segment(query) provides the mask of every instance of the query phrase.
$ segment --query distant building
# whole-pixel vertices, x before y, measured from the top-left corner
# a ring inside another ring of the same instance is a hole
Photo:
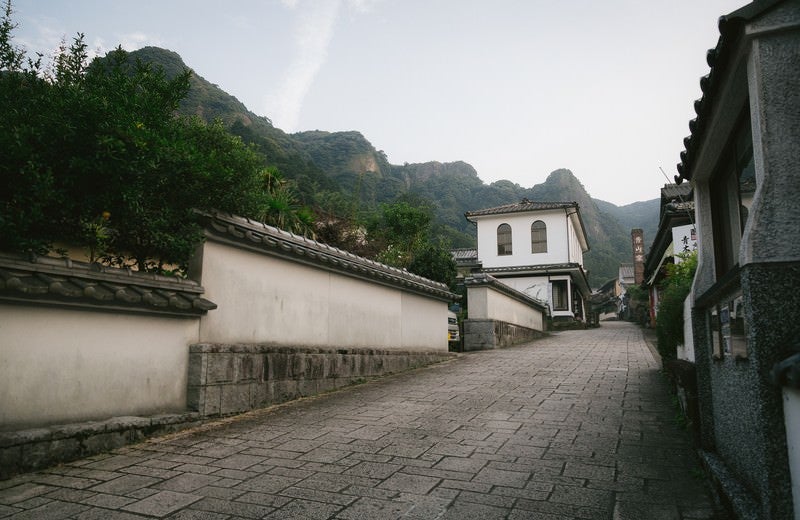
[[[451,250],[452,256],[456,264],[457,272],[457,277],[461,279],[475,272],[480,272],[481,263],[478,260],[477,248],[461,248]]]
[[[484,273],[489,274],[501,282],[530,297],[548,303],[554,323],[587,320],[588,302],[591,293],[586,273],[583,266],[583,255],[589,248],[578,205],[574,202],[536,202],[524,199],[517,203],[467,212],[466,218],[477,225],[477,257],[468,259],[464,256],[462,263],[477,267]]]
[[[628,288],[636,285],[635,282],[634,267],[633,263],[621,263],[619,266],[618,277],[620,288],[620,301],[618,311],[619,318],[628,320],[633,318],[630,306],[630,297],[628,293]]]

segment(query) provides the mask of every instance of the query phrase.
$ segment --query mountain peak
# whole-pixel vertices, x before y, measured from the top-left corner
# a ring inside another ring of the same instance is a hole
[[[396,199],[404,194],[415,195],[434,202],[439,235],[459,247],[468,247],[474,245],[474,227],[463,217],[466,211],[509,204],[524,199],[540,202],[578,202],[592,249],[585,257],[591,283],[598,286],[617,274],[620,261],[630,261],[629,226],[646,227],[647,218],[657,222],[657,210],[644,212],[627,219],[625,228],[608,212],[619,209],[606,202],[601,210],[571,170],[563,168],[552,171],[544,183],[527,188],[507,180],[496,181],[486,186],[472,166],[462,161],[390,165],[384,152],[377,149],[359,131],[331,132],[320,130],[288,134],[273,126],[268,118],[254,114],[235,98],[193,72],[190,80],[190,92],[179,108],[182,114],[197,115],[208,121],[219,118],[236,134],[263,154],[267,165],[278,167],[287,179],[295,181],[298,191],[305,200],[313,202],[320,192],[339,192],[367,208]],[[129,54],[132,59],[138,58],[162,66],[169,77],[189,68],[177,53],[156,47],[146,47]]]

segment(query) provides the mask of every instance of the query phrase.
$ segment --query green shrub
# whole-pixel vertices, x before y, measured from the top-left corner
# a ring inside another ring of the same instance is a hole
[[[282,184],[266,182],[264,159],[218,122],[210,124],[177,115],[178,103],[189,91],[190,70],[169,79],[160,68],[137,61],[133,63],[121,48],[90,63],[82,34],[69,46],[64,45],[49,69],[27,58],[24,51],[12,43],[11,5],[9,1],[0,15],[0,133],[0,250],[46,254],[60,244],[83,247],[90,259],[146,271],[163,271],[167,265],[183,267],[203,238],[196,210],[220,210],[252,217],[274,216],[268,207],[278,195],[288,206],[280,211],[293,211]]]
[[[684,343],[684,327],[683,310],[684,302],[691,289],[692,282],[697,265],[697,252],[679,255],[682,261],[677,264],[667,264],[667,275],[660,285],[661,290],[656,317],[656,327],[658,350],[663,360],[675,359],[677,355],[677,346]]]

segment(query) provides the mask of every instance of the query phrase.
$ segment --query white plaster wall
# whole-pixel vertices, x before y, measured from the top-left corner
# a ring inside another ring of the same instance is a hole
[[[185,411],[188,365],[188,345],[198,340],[198,320],[118,314],[27,306],[0,305],[0,429],[9,430],[129,415],[145,415]]]
[[[468,310],[467,309],[468,319],[489,319],[488,296],[489,288],[485,286],[480,286],[478,287],[469,287],[467,290]]]
[[[448,347],[448,335],[447,328],[448,306],[442,302],[411,293],[401,293],[401,345],[405,348],[413,349],[422,348],[438,348],[446,351]]]
[[[477,231],[478,257],[485,268],[561,263],[577,260],[569,260],[570,229],[568,227],[568,220],[563,209],[548,211],[544,211],[533,213],[519,213],[503,215],[495,215],[476,218],[477,224]],[[546,253],[531,254],[531,224],[537,220],[542,220],[547,226],[548,249]],[[497,256],[497,228],[502,222],[510,225],[512,229],[512,255]]]
[[[205,290],[204,297],[218,305],[217,309],[210,312],[200,320],[200,342],[242,342],[246,343],[278,341],[283,337],[289,337],[298,345],[323,345],[329,336],[329,307],[326,303],[330,291],[328,273],[298,264],[227,246],[208,240],[203,247],[202,284]]]
[[[677,356],[679,359],[686,360],[691,362],[695,362],[694,342],[693,337],[691,311],[693,298],[692,298],[691,294],[685,299],[683,309],[684,327],[684,344],[677,347]]]
[[[528,277],[514,277],[502,278],[501,282],[506,285],[533,298],[549,304],[551,295],[549,288],[549,278],[545,276],[536,277],[530,276]]]
[[[571,217],[567,222],[568,223],[569,243],[569,249],[568,262],[583,265],[583,249],[578,238],[575,225]]]
[[[372,284],[330,273],[324,273],[328,280],[324,295],[328,300],[327,309],[329,335],[320,335],[321,345],[364,347],[386,346],[386,348],[402,346],[401,292],[388,287]],[[281,342],[291,342],[291,335],[295,333],[291,329],[286,331],[287,335]],[[446,315],[440,322],[446,326]],[[447,306],[441,304],[445,311]]]
[[[313,266],[228,246],[209,240],[204,244],[202,274],[202,284],[205,290],[204,297],[216,303],[219,307],[202,318],[200,328],[201,342],[244,343],[266,342],[294,346],[362,347],[383,348],[426,348],[447,349],[447,303],[433,298],[416,297],[399,289],[327,271]]]
[[[514,324],[541,331],[543,327],[543,318],[541,312],[488,286],[468,287],[468,299],[469,303],[468,314],[469,319],[490,319]]]

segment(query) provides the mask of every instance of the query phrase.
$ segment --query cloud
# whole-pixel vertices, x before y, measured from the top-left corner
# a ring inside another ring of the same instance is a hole
[[[28,21],[33,25],[34,29],[29,38],[22,38],[18,40],[23,47],[32,53],[41,53],[46,60],[56,55],[63,44],[69,47],[77,36],[77,34],[67,34],[62,24],[52,19],[42,17],[38,18],[32,18]],[[126,50],[131,51],[147,46],[163,46],[162,40],[139,31],[115,36],[118,40],[111,44],[101,37],[95,37],[92,41],[86,40],[88,57],[89,61],[98,56],[104,56],[107,52],[120,45]]]
[[[130,52],[146,46],[163,46],[162,42],[159,38],[150,36],[141,32],[135,32],[126,34],[117,35],[117,41],[109,46],[105,39],[100,37],[95,38],[88,47],[89,58],[90,62],[94,57],[104,56],[110,51],[120,46],[125,50]]]
[[[294,131],[298,123],[303,101],[320,69],[326,60],[328,49],[339,13],[341,4],[340,0],[313,1],[300,6],[297,0],[283,0],[283,4],[298,11],[294,33],[295,56],[284,77],[277,92],[267,95],[265,104],[266,114],[279,127],[289,132]]]
[[[162,39],[140,32],[131,33],[119,35],[120,42],[119,43],[125,50],[130,51],[136,50],[148,46],[163,46]]]
[[[46,56],[52,56],[57,52],[63,42],[69,44],[75,35],[67,36],[64,30],[57,21],[49,18],[32,18],[26,21],[31,24],[34,28],[30,37],[17,37],[16,40],[27,50],[33,53],[40,53]]]
[[[296,12],[296,24],[294,28],[295,55],[277,90],[265,96],[265,113],[277,127],[289,132],[297,129],[303,102],[317,74],[327,59],[328,48],[333,37],[336,24],[343,6],[352,14],[362,14],[370,11],[380,0],[281,0],[282,5]]]

